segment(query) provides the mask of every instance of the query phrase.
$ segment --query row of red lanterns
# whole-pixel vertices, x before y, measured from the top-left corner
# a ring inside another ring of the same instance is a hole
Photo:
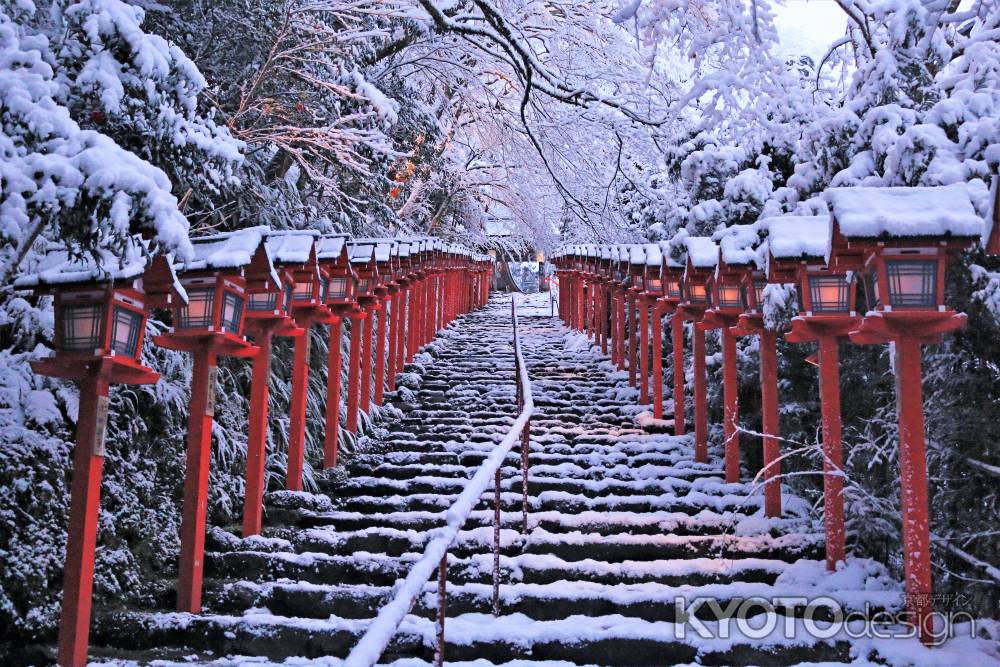
[[[357,239],[308,231],[275,231],[261,227],[194,239],[192,259],[179,264],[164,256],[147,257],[139,240],[124,259],[104,254],[81,259],[57,248],[45,255],[34,274],[18,279],[18,287],[54,297],[55,355],[32,363],[35,373],[79,381],[81,389],[57,664],[66,667],[86,665],[93,573],[109,386],[114,383],[145,384],[156,383],[160,375],[140,363],[150,309],[170,309],[174,327],[153,339],[158,346],[191,353],[193,364],[178,580],[178,611],[200,612],[211,440],[218,358],[223,355],[253,359],[243,529],[244,537],[261,532],[271,347],[273,335],[295,338],[286,488],[302,490],[310,329],[313,324],[329,325],[330,345],[324,467],[337,465],[341,395],[341,328],[344,317],[351,321],[346,430],[357,431],[360,413],[382,403],[384,389],[393,390],[396,377],[417,351],[458,315],[486,304],[493,269],[490,258],[435,239]]]
[[[705,331],[718,329],[721,335],[724,406],[724,464],[727,483],[740,480],[736,347],[737,336],[759,335],[764,471],[764,506],[767,517],[781,516],[780,467],[776,340],[779,332],[766,326],[767,285],[795,285],[799,310],[784,338],[792,343],[818,342],[824,471],[824,514],[827,568],[832,571],[845,557],[845,543],[838,341],[892,345],[897,381],[906,601],[925,641],[930,641],[932,580],[921,370],[921,345],[939,341],[942,334],[960,328],[967,318],[945,304],[945,273],[954,256],[983,239],[983,223],[962,186],[920,188],[843,188],[826,192],[830,215],[769,217],[752,224],[729,227],[711,237],[692,237],[683,231],[666,243],[610,246],[585,245],[566,247],[554,259],[560,281],[560,316],[567,324],[587,333],[606,351],[620,368],[628,367],[632,384],[638,383],[641,403],[653,402],[654,417],[663,417],[660,316],[670,313],[674,356],[674,431],[685,434],[684,375],[684,322],[692,322],[695,459],[708,461]],[[625,319],[631,331],[629,352],[625,350]],[[652,346],[647,322],[652,309]],[[647,386],[651,364],[652,397]]]

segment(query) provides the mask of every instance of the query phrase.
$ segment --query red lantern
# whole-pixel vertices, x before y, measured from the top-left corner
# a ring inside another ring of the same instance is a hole
[[[315,230],[283,230],[270,232],[266,241],[268,251],[277,269],[288,272],[294,279],[294,286],[291,297],[290,309],[295,322],[303,331],[303,335],[296,338],[293,358],[292,389],[289,422],[288,468],[286,474],[286,488],[291,491],[301,491],[303,478],[309,359],[311,341],[309,331],[314,324],[333,324],[335,318],[326,305],[326,294],[329,285],[327,273],[320,268],[317,255],[317,246],[320,236]]]
[[[934,643],[930,538],[921,367],[921,344],[939,342],[942,334],[962,327],[967,317],[946,307],[944,290],[946,266],[956,254],[983,239],[984,221],[977,215],[964,185],[941,187],[913,188],[845,188],[828,190],[826,196],[832,210],[834,263],[855,268],[859,262],[866,279],[868,313],[850,334],[852,342],[863,344],[892,343],[897,388],[904,561],[907,604],[924,643]]]
[[[16,288],[32,290],[36,295],[54,295],[55,355],[30,363],[35,373],[78,381],[80,388],[61,614],[58,644],[58,663],[67,667],[81,667],[87,663],[93,576],[110,383],[154,384],[160,376],[139,362],[145,334],[147,297],[162,303],[181,300],[170,266],[165,264],[169,278],[158,295],[146,292],[151,266],[138,238],[124,261],[102,251],[97,259],[72,257],[64,249],[52,248],[40,261],[35,274],[18,278]]]
[[[295,283],[293,273],[286,268],[276,269],[266,245],[260,242],[245,270],[248,296],[244,327],[260,350],[253,359],[247,450],[247,463],[243,520],[243,537],[259,534],[262,526],[262,506],[265,483],[266,446],[268,431],[268,411],[272,340],[273,336],[301,337],[305,332],[297,326],[292,318],[292,299]],[[271,230],[264,228],[264,233],[269,234]]]

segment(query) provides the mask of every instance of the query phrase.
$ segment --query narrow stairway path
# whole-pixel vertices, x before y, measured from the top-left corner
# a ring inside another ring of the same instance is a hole
[[[692,438],[645,432],[636,426],[636,391],[627,386],[627,374],[616,370],[578,334],[568,331],[539,304],[521,315],[521,337],[537,409],[530,440],[530,533],[520,535],[521,474],[519,453],[513,452],[502,471],[503,502],[501,616],[491,616],[492,491],[484,496],[450,555],[446,654],[449,662],[484,658],[496,664],[517,660],[585,665],[752,664],[794,665],[806,661],[851,662],[851,644],[842,638],[814,639],[802,626],[807,604],[799,599],[777,608],[742,604],[746,599],[830,595],[851,609],[899,607],[899,588],[875,562],[857,559],[836,576],[823,574],[822,542],[801,499],[785,496],[786,518],[769,521],[761,516],[762,494],[748,484],[725,484],[720,460],[694,463]],[[244,539],[217,528],[210,533],[204,614],[192,615],[156,610],[106,610],[98,615],[94,654],[146,664],[155,659],[222,665],[247,664],[234,656],[258,656],[274,663],[335,665],[344,657],[407,572],[465,483],[514,421],[516,406],[509,300],[495,295],[486,309],[462,317],[420,354],[391,398],[398,412],[370,439],[367,454],[355,457],[345,472],[324,479],[321,494],[270,493],[265,535]],[[402,626],[383,661],[417,666],[433,659],[437,582],[430,583]],[[716,600],[685,622],[685,608],[699,597]],[[816,618],[830,617],[829,601],[813,605]],[[759,638],[753,630],[770,623],[777,627]]]

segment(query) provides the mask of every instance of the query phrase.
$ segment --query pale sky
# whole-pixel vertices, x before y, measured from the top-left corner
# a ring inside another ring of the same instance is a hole
[[[786,56],[809,55],[818,61],[825,53],[830,43],[844,35],[846,24],[846,16],[833,0],[786,0],[784,6],[775,5],[776,26],[782,45],[782,54]]]

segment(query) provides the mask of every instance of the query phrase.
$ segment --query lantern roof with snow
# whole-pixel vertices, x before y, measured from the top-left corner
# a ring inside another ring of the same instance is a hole
[[[630,244],[627,246],[628,252],[629,262],[634,265],[640,265],[644,266],[646,262],[645,250],[642,244]]]
[[[645,256],[645,262],[647,266],[656,267],[660,267],[662,264],[662,252],[659,244],[655,243],[646,243],[648,244],[643,244]]]
[[[316,242],[316,255],[318,261],[335,261],[341,258],[343,254],[349,237],[345,234],[329,234],[321,236]]]
[[[770,258],[780,261],[818,260],[826,262],[830,254],[831,234],[830,219],[828,215],[799,216],[795,215],[787,215],[764,218],[758,221],[758,227],[767,231],[767,252]]]
[[[270,232],[268,227],[260,226],[191,239],[193,253],[191,259],[175,266],[183,272],[212,272],[233,273],[244,276],[248,281],[265,285],[269,283],[272,289],[280,289],[282,282],[276,270],[265,240]]]
[[[718,243],[719,249],[719,271],[724,271],[728,268],[758,268],[762,263],[759,250],[760,242],[759,227],[755,224],[747,225],[734,225],[713,234],[712,239]]]
[[[53,243],[49,245],[32,272],[15,279],[15,288],[31,289],[37,293],[50,293],[63,287],[102,284],[138,289],[141,281],[141,291],[145,293],[147,304],[152,307],[166,306],[178,302],[186,302],[186,294],[178,278],[170,255],[150,255],[148,250],[149,242],[137,236],[130,238],[124,249],[113,252],[105,248],[100,248],[85,255],[69,251],[62,245]]]
[[[829,189],[823,194],[832,211],[834,231],[848,241],[860,239],[931,238],[981,239],[985,223],[976,212],[968,191],[964,185],[925,187],[850,187]]]
[[[715,242],[709,237],[699,237],[689,236],[684,239],[684,244],[687,250],[687,256],[690,267],[699,270],[715,269],[718,263],[719,257],[719,249]]]
[[[320,237],[320,233],[315,230],[273,230],[267,235],[266,244],[273,261],[279,266],[286,264],[307,264],[315,261],[316,244]]]

